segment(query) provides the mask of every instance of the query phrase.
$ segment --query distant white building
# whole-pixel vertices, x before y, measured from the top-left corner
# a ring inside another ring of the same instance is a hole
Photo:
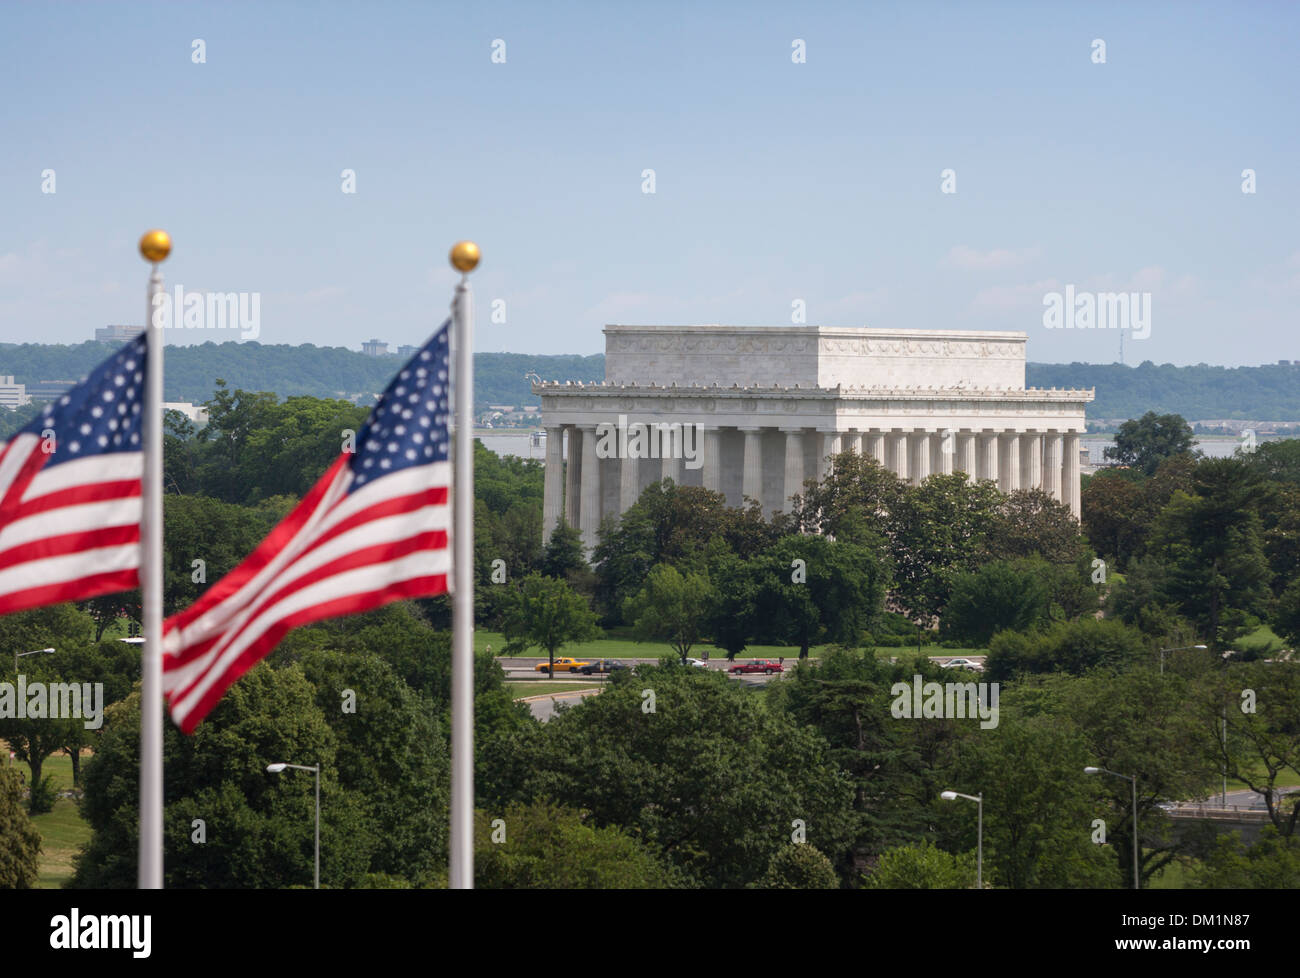
[[[164,410],[174,410],[184,414],[192,421],[198,424],[206,424],[209,419],[209,413],[207,407],[195,405],[190,402],[164,402]]]
[[[388,355],[387,342],[381,341],[376,338],[362,343],[362,354],[375,357]]]
[[[55,400],[64,395],[76,385],[76,380],[42,380],[34,384],[27,385],[27,394],[30,400],[37,401],[50,401]]]
[[[408,359],[413,356],[419,351],[420,347],[411,345],[400,345],[397,349],[397,355]]]
[[[15,384],[13,375],[0,376],[0,406],[12,409],[30,403],[31,398],[26,392],[25,384]]]
[[[145,331],[143,325],[110,325],[104,327],[96,328],[94,337],[97,342],[112,343],[124,343],[134,339]]]
[[[824,477],[835,455],[848,449],[867,456],[914,485],[936,472],[993,481],[1003,492],[1039,488],[1080,515],[1080,440],[1093,390],[1034,389],[1025,387],[1026,333],[818,327],[644,326],[606,326],[606,380],[600,383],[533,382],[532,393],[540,396],[547,437],[543,526],[548,537],[562,519],[580,530],[588,551],[595,546],[601,519],[627,511],[648,484],[666,478],[723,493],[731,506],[751,497],[765,511],[788,510],[790,497],[803,492],[805,480]],[[628,432],[658,431],[646,454]]]

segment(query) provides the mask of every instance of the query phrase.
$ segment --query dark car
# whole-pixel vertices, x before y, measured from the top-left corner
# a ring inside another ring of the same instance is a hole
[[[784,671],[783,665],[779,662],[768,660],[754,660],[749,662],[733,665],[729,671],[733,674],[740,674],[755,673],[770,674]]]
[[[600,659],[589,663],[579,670],[583,675],[604,674],[611,673],[615,671],[627,669],[628,667],[619,661],[613,660]]]

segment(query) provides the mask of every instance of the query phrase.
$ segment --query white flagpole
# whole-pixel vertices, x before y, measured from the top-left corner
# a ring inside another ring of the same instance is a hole
[[[142,493],[142,545],[140,571],[143,605],[143,625],[140,760],[138,886],[142,889],[161,889],[163,885],[163,791],[162,736],[163,706],[161,665],[163,568],[162,555],[163,512],[162,481],[163,327],[161,317],[155,322],[155,299],[164,293],[159,263],[170,253],[170,237],[163,231],[149,231],[140,241],[141,256],[152,263],[146,320],[147,358],[144,404],[144,459]]]
[[[473,242],[463,241],[454,246],[450,255],[452,266],[463,273],[454,300],[453,326],[455,395],[453,569],[452,613],[453,617],[451,720],[450,888],[473,889],[473,807],[474,803],[473,696],[473,561],[474,549],[473,526],[474,502],[473,461],[473,308],[467,275],[479,262],[479,249]]]

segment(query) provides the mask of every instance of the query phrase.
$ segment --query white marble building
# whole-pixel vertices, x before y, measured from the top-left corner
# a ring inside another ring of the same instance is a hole
[[[1079,443],[1092,390],[1025,389],[1025,333],[820,327],[638,326],[606,326],[606,379],[603,383],[535,382],[547,435],[543,532],[548,536],[561,517],[580,530],[588,548],[595,545],[601,517],[626,511],[648,484],[663,478],[724,492],[729,505],[741,505],[743,496],[759,501],[764,512],[788,509],[788,498],[826,470],[826,457],[848,449],[870,454],[892,471],[915,483],[933,473],[961,471],[997,482],[1002,491],[1040,487],[1079,513],[1080,488]],[[698,425],[703,440],[696,456],[679,436],[669,457],[617,457],[599,426],[616,426],[622,417],[628,425]]]

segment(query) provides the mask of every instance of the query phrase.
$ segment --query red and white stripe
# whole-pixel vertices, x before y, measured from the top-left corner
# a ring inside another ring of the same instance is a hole
[[[44,439],[32,433],[20,433],[0,448],[0,615],[58,602],[87,599],[97,595],[134,588],[139,585],[142,452],[125,452],[102,454],[46,466],[51,457]]]
[[[164,682],[174,722],[189,734],[237,679],[267,655],[290,630],[321,619],[366,611],[395,600],[446,592],[451,564],[451,464],[443,460],[406,469],[375,479],[349,494],[353,476],[344,453],[295,508],[240,565],[213,586],[194,605],[164,622]]]

